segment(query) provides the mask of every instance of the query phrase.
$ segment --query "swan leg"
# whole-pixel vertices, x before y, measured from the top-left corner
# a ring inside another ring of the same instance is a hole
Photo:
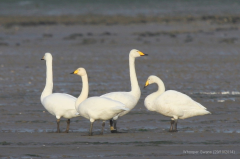
[[[109,121],[110,127],[111,130],[113,126],[113,120],[111,118]]]
[[[177,130],[177,126],[178,120],[177,119],[173,120],[175,121],[174,124],[175,127],[174,132],[175,132],[179,131]]]
[[[111,119],[110,122],[110,127],[111,133],[117,133],[117,120]]]
[[[59,127],[60,123],[60,119],[57,119],[57,133],[60,133],[60,128]]]
[[[170,126],[169,132],[173,132],[173,126],[175,122],[176,121],[172,120],[170,122],[171,125]]]
[[[113,120],[114,128],[117,132],[117,125],[116,127],[117,121],[118,120]]]
[[[69,131],[70,123],[70,119],[68,119],[67,122],[67,127],[65,133],[68,133]]]
[[[92,136],[92,131],[93,123],[92,121],[90,125],[89,136]]]
[[[103,135],[105,125],[105,121],[103,121],[102,126],[101,136],[102,135]]]
[[[109,120],[110,122],[110,127],[111,133],[116,133],[117,132],[116,127],[116,120],[111,119]]]

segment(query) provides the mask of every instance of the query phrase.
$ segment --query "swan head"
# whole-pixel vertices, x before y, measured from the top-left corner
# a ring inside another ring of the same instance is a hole
[[[143,56],[147,56],[147,54],[145,54],[142,52],[138,50],[134,49],[133,48],[130,52],[130,56],[135,58],[138,57]]]
[[[156,83],[156,80],[159,78],[153,75],[150,76],[149,76],[145,84],[144,88],[151,84]]]
[[[51,53],[45,53],[45,54],[41,60],[47,60],[45,61],[50,60],[52,59],[52,57]]]
[[[73,72],[70,74],[76,74],[80,76],[82,76],[87,75],[86,70],[83,68],[79,68],[77,69]]]

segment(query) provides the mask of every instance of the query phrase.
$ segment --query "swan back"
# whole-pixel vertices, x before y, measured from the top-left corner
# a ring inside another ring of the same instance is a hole
[[[128,110],[123,103],[109,99],[100,97],[91,97],[85,100],[79,105],[77,110],[79,114],[83,116],[88,119],[99,120],[108,120],[119,114],[120,112]]]
[[[120,113],[120,116],[122,116],[126,114],[131,110],[134,108],[138,101],[140,97],[140,94],[139,97],[134,96],[131,92],[114,92],[106,94],[105,94],[99,97],[101,97],[109,99],[116,101],[118,101],[125,105],[128,109],[127,111]]]
[[[166,116],[172,116],[170,117],[176,116],[181,119],[183,119],[195,116],[201,115],[210,114],[210,112],[206,110],[206,108],[199,103],[195,101],[188,96],[180,92],[179,92],[172,90],[168,90],[159,96],[154,102],[155,107],[157,112],[158,112]]]

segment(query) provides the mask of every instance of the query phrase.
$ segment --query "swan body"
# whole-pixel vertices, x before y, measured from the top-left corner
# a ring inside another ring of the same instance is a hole
[[[105,98],[97,97],[90,97],[82,102],[78,107],[77,111],[78,111],[80,115],[88,119],[92,122],[93,122],[96,120],[100,120],[105,121],[110,119],[122,112],[127,110],[129,109],[125,108],[124,104],[120,103],[120,102]]]
[[[57,119],[59,119],[62,117],[68,119],[70,119],[74,117],[77,117],[75,107],[76,98],[70,95],[62,93],[54,93],[46,97],[41,101],[42,103],[42,104],[49,113],[55,116],[56,116]]]
[[[56,117],[57,121],[57,132],[60,132],[59,123],[60,125],[60,118],[63,117],[67,119],[67,127],[66,132],[69,132],[70,120],[71,118],[79,116],[80,115],[76,115],[77,111],[75,109],[75,103],[77,98],[68,94],[60,93],[52,93],[53,87],[53,83],[52,64],[52,55],[49,53],[45,53],[44,58],[43,56],[42,60],[46,60],[46,69],[47,67],[46,76],[46,84],[44,89],[41,95],[41,102],[44,107],[48,112]]]
[[[110,120],[111,132],[113,133],[117,132],[116,123],[118,116],[122,116],[126,114],[132,110],[136,105],[140,98],[141,92],[138,82],[135,69],[135,58],[142,56],[146,56],[148,54],[145,54],[138,50],[134,49],[132,49],[129,54],[129,63],[130,75],[131,87],[131,91],[129,92],[113,92],[105,94],[99,97],[101,97],[108,98],[123,103],[128,110],[124,111],[117,116],[114,117],[114,120]],[[114,123],[114,127],[113,125]]]
[[[82,77],[83,86],[82,91],[75,104],[77,112],[82,116],[87,119],[89,119],[91,123],[90,128],[89,134],[91,137],[92,133],[92,130],[93,122],[97,120],[101,120],[103,121],[102,128],[102,135],[103,133],[104,128],[105,124],[105,121],[111,119],[115,116],[118,116],[121,112],[129,110],[127,109],[123,103],[107,98],[101,97],[93,97],[87,98],[88,96],[89,88],[88,83],[88,79],[86,71],[84,68],[79,68],[72,73],[72,74],[76,74]]]
[[[119,114],[119,116],[122,116],[128,113],[132,109],[133,109],[135,105],[136,105],[140,97],[140,95],[135,96],[130,92],[112,92],[114,93],[110,93],[100,96],[101,97],[102,97],[110,99],[117,101],[119,101],[125,105],[125,106],[129,109]],[[137,98],[138,100],[136,100]]]
[[[147,109],[151,111],[155,111],[165,116],[171,117],[172,121],[171,122],[171,126],[169,131],[177,131],[177,120],[180,119],[185,119],[191,117],[209,114],[211,114],[206,108],[199,103],[193,100],[193,99],[186,95],[180,92],[173,90],[171,90],[165,91],[165,87],[161,79],[156,76],[151,75],[153,76],[149,76],[147,81],[146,82],[145,87],[149,85],[149,84],[156,83],[158,86],[158,91],[153,93],[149,95],[145,98],[144,104]],[[173,123],[175,126],[175,130],[173,130]]]

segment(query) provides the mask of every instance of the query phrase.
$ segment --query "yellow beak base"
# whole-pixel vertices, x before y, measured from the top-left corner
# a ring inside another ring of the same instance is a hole
[[[139,51],[137,52],[141,55],[139,56],[145,56],[145,54],[143,52]]]
[[[147,87],[149,85],[149,81],[147,80],[144,87]]]
[[[78,69],[74,71],[73,74],[77,74],[78,73]]]

